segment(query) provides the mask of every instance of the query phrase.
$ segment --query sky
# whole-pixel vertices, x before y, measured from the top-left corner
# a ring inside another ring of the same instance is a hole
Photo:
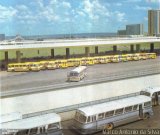
[[[117,32],[118,29],[125,29],[125,24],[134,24],[143,23],[147,33],[147,28],[148,18],[147,11],[150,9],[159,9],[159,0],[0,0],[0,32],[8,36],[13,36],[18,34],[23,35],[43,35],[62,34],[85,33],[98,33]]]

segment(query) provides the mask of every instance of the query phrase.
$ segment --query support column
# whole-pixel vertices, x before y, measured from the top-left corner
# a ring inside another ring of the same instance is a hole
[[[134,53],[134,45],[130,45],[130,52],[133,53]]]
[[[136,44],[136,52],[140,52],[140,44]]]
[[[113,52],[116,53],[117,51],[117,46],[115,44],[113,47]]]
[[[68,48],[66,48],[66,58],[70,58],[70,49]]]
[[[51,58],[54,58],[54,49],[51,49]]]
[[[89,57],[90,55],[90,48],[89,47],[85,47],[85,53],[86,57]]]
[[[20,51],[16,51],[16,59],[19,64],[21,61],[21,52]]]
[[[95,54],[98,54],[98,46],[95,46]]]
[[[3,66],[4,69],[7,69],[8,61],[8,51],[5,51],[5,62]]]
[[[154,52],[154,43],[151,43],[150,46],[150,52]]]

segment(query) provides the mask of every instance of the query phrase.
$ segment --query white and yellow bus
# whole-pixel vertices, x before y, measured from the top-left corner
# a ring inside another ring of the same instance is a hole
[[[10,72],[25,72],[29,71],[29,65],[30,67],[29,63],[14,63],[12,64],[8,64],[8,68],[7,71]]]
[[[157,55],[156,57],[156,53],[146,53],[146,55],[147,55],[149,59],[156,59]]]
[[[94,58],[92,57],[85,57],[81,58],[81,65],[85,66],[88,65],[94,65],[95,63],[94,62]]]

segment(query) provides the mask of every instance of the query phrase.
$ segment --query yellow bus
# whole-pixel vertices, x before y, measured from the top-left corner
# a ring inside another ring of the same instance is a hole
[[[85,57],[81,58],[81,65],[85,65],[83,66],[88,65],[93,65],[94,63],[94,58],[92,57]]]
[[[101,56],[100,58],[100,62],[101,64],[105,64],[111,62],[111,56]]]
[[[135,60],[133,58],[133,54],[127,54],[127,60],[130,61]]]
[[[24,72],[29,71],[29,64],[27,63],[14,63],[12,64],[8,64],[8,68],[7,71],[10,72]]]
[[[39,62],[27,62],[28,65],[29,63],[29,70],[32,71],[40,71],[41,69]]]
[[[128,61],[127,56],[127,54],[122,54],[120,60],[123,62],[127,62]]]
[[[100,64],[100,56],[97,56],[92,58],[94,58],[94,64]]]
[[[120,62],[120,55],[114,55],[111,59],[112,62],[116,63]]]
[[[59,68],[55,61],[49,61],[47,65],[46,66],[47,69],[52,70],[50,69],[55,69]]]
[[[135,53],[134,55],[133,53],[133,60],[137,61],[140,60],[140,56],[139,53]]]
[[[77,58],[71,58],[73,59],[68,59],[67,61],[68,67],[73,67],[81,65],[81,59]]]
[[[148,55],[145,53],[139,53],[139,58],[140,60],[144,60],[148,59]]]
[[[68,66],[67,60],[56,60],[55,62],[58,66],[60,68],[67,68]]]
[[[49,61],[40,61],[39,64],[41,70],[43,70],[47,69],[47,65]]]
[[[156,57],[156,53],[146,53],[146,55],[147,55],[149,59],[156,59],[157,55]]]

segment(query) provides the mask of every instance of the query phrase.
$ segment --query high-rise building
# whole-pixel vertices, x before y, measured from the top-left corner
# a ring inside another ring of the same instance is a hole
[[[0,34],[0,41],[5,40],[5,34]]]
[[[148,13],[148,35],[152,36],[156,35],[160,35],[160,10],[149,10]]]
[[[143,35],[144,33],[144,29],[143,24],[129,24],[131,25],[126,25],[126,35]]]

